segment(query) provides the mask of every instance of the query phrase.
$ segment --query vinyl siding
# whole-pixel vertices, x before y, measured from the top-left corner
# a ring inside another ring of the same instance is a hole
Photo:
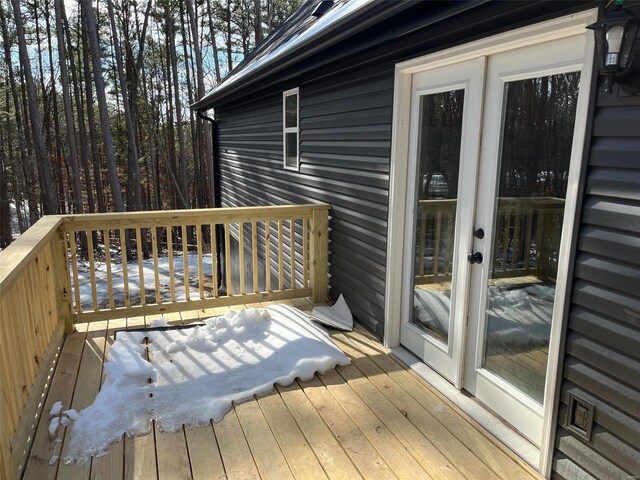
[[[566,349],[558,415],[558,426],[553,464],[553,479],[630,479],[640,477],[640,97],[626,96],[616,89],[610,95],[599,89],[596,101],[577,245],[572,295],[566,337]],[[570,392],[596,406],[592,438],[589,443],[566,428],[567,400]]]
[[[343,293],[354,315],[370,329],[382,337],[384,317],[384,293],[393,81],[392,69],[390,65],[365,76],[345,75],[323,82],[311,82],[300,86],[300,172],[283,170],[282,119],[282,97],[280,92],[257,99],[251,104],[233,108],[216,108],[222,201],[223,206],[240,206],[307,203],[313,202],[328,203],[333,207],[330,213],[329,280],[330,294],[334,299]],[[285,256],[286,271],[291,260]],[[284,235],[288,240],[288,228]]]

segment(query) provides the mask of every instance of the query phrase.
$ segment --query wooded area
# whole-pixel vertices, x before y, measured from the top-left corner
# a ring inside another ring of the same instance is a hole
[[[200,208],[213,206],[212,157],[213,148],[210,125],[188,106],[223,79],[247,54],[294,11],[302,0],[97,0],[93,4],[88,0],[0,0],[0,25],[2,48],[0,67],[0,249],[12,241],[12,225],[23,232],[43,214],[130,211],[175,208]]]

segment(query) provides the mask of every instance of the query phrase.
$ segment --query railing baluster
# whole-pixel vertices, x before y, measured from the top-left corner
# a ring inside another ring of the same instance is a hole
[[[231,256],[230,233],[230,227],[229,223],[224,223],[225,235],[225,242],[224,246],[225,250],[225,259],[226,281],[226,288],[228,297],[233,295],[232,279],[231,262]]]
[[[238,222],[238,233],[239,253],[239,257],[238,261],[239,265],[239,272],[240,292],[242,295],[246,294],[245,283],[245,273],[244,250],[244,222]]]
[[[122,265],[123,285],[124,283],[125,307],[131,307],[130,297],[128,277],[128,269],[127,246],[127,236],[125,231],[122,227],[119,231],[120,235]]]
[[[96,281],[95,262],[93,238],[92,231],[87,231],[87,247],[89,263],[91,286],[92,300],[93,310],[98,312],[99,308],[97,298]]]
[[[525,240],[524,245],[524,258],[525,266],[524,264],[525,271],[529,271],[531,267],[529,262],[530,256],[532,236],[533,216],[533,208],[527,208],[526,211],[527,218],[526,221]]]
[[[184,275],[183,279],[183,283],[185,291],[185,298],[188,302],[190,299],[190,291],[189,274],[188,251],[187,226],[183,224],[181,227],[182,244],[183,266],[183,271]]]
[[[290,288],[296,288],[295,267],[295,220],[291,218],[290,223],[290,255],[291,277],[291,283]]]
[[[453,239],[453,233],[455,229],[455,215],[456,211],[455,204],[453,204],[453,208],[447,209],[445,221],[446,221],[446,234],[445,241],[444,254],[443,275],[452,275],[451,267],[451,263],[452,253],[451,254]]]
[[[265,227],[265,290],[270,293],[271,289],[271,267],[270,263],[271,259],[271,231],[270,229],[271,225],[271,221],[267,220],[264,221]]]
[[[115,308],[115,304],[113,288],[113,281],[111,259],[110,245],[109,230],[103,230],[102,234],[103,236],[103,241],[105,252],[105,258],[107,274],[107,283],[109,302],[109,308],[113,310]]]
[[[440,247],[441,233],[442,213],[438,211],[435,216],[435,220],[436,224],[435,227],[435,233],[433,255],[432,270],[434,277],[434,283],[437,283],[438,279],[439,271],[439,259]]]
[[[165,226],[166,230],[167,242],[167,249],[169,269],[170,285],[170,298],[172,303],[176,302],[175,275],[174,261],[173,244],[173,235],[172,226]]]
[[[142,246],[141,231],[140,227],[135,229],[136,239],[136,245],[138,266],[139,284],[140,299],[142,306],[146,306],[146,294],[144,280],[144,270],[143,257]]]
[[[196,236],[197,244],[198,270],[199,293],[200,299],[204,299],[204,271],[203,267],[202,238],[202,234],[203,226],[199,224],[195,225],[197,237]]]
[[[211,245],[212,267],[212,289],[213,297],[216,298],[219,296],[218,287],[218,270],[217,241],[217,225],[212,223],[210,226],[211,230]]]
[[[158,256],[157,235],[157,228],[152,226],[151,231],[152,251],[154,270],[155,294],[155,300],[156,304],[162,303],[161,300],[160,288],[159,275]]]
[[[511,269],[518,269],[518,260],[520,243],[521,225],[522,206],[520,202],[516,202],[514,206],[514,230],[512,244],[512,250]]]
[[[302,241],[303,263],[303,287],[307,288],[309,284],[308,269],[308,219],[304,218],[302,222]]]
[[[279,276],[278,274],[279,285],[279,289],[281,292],[284,288],[284,279],[283,256],[284,252],[283,243],[283,221],[278,219],[278,268]]]
[[[507,261],[509,245],[510,216],[510,211],[505,204],[504,213],[503,235],[502,244],[502,270],[506,272],[507,270]]]
[[[75,302],[75,311],[78,313],[82,313],[82,309],[80,293],[79,286],[78,271],[77,256],[75,236],[76,232],[70,232],[69,237],[70,248],[71,254],[71,258],[73,277],[73,283]]]
[[[252,222],[252,263],[253,285],[253,290],[254,294],[259,292],[258,270],[258,255],[257,238],[258,234],[257,229],[257,223],[254,219]]]

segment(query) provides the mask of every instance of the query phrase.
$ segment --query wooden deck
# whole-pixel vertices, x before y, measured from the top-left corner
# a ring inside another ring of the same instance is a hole
[[[523,461],[393,356],[359,327],[352,333],[333,333],[334,340],[352,360],[352,364],[305,382],[297,382],[287,387],[278,387],[270,394],[237,405],[219,422],[207,427],[188,429],[174,433],[162,433],[156,429],[149,435],[132,439],[126,438],[112,448],[109,454],[80,466],[49,462],[52,455],[64,455],[69,440],[63,428],[57,432],[61,442],[54,444],[48,438],[48,419],[39,424],[24,479],[120,479],[124,478],[165,479],[289,479],[407,478],[411,479],[482,479],[529,480],[540,477]],[[45,413],[57,399],[79,411],[92,403],[101,385],[104,359],[116,329],[142,326],[157,315],[81,324],[64,342],[45,402]],[[229,311],[225,306],[214,310],[168,314],[174,323],[186,323]],[[307,300],[282,301],[308,310],[312,306]]]

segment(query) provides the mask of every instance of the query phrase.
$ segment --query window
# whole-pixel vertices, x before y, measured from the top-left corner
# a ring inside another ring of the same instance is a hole
[[[283,139],[284,169],[299,171],[299,105],[298,101],[299,97],[299,88],[294,89],[283,92]]]

